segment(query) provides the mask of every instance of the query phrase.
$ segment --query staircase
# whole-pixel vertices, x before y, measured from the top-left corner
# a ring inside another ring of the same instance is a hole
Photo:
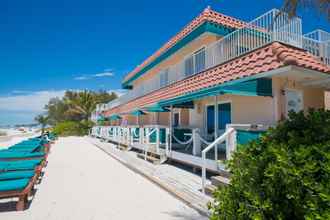
[[[137,156],[139,158],[144,159],[154,164],[158,164],[157,165],[164,163],[167,159],[165,152],[161,149],[158,153],[156,147],[152,145],[150,145],[146,148],[145,149],[146,144],[140,144],[143,145],[140,149],[141,149],[142,153],[138,153]]]
[[[205,187],[205,193],[208,195],[212,196],[214,191],[219,187],[229,186],[228,185],[230,184],[229,173],[227,172],[225,172],[220,175],[216,176],[212,176],[211,179],[211,184],[207,184]]]

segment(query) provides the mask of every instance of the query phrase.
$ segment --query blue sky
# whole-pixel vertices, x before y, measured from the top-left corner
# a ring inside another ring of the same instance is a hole
[[[282,1],[276,0],[272,1],[254,0],[247,1],[239,0],[223,0],[219,1],[187,0],[148,1],[144,0],[134,1],[125,1],[95,0],[91,1],[77,0],[34,0],[30,1],[18,0],[1,0],[0,5],[0,25],[1,29],[0,40],[0,124],[7,124],[32,122],[34,116],[42,111],[42,107],[50,97],[61,96],[66,89],[87,89],[98,90],[102,89],[120,91],[120,82],[124,75],[144,60],[197,15],[208,5],[220,12],[248,21],[275,7],[281,7]],[[305,32],[320,28],[330,31],[330,26],[326,19],[317,15],[311,11],[306,10],[301,13]]]

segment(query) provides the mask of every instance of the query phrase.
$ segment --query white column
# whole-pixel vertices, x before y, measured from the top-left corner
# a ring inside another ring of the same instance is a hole
[[[157,125],[156,130],[156,147],[157,153],[159,153],[160,143],[160,129]]]
[[[193,155],[196,156],[201,156],[201,142],[198,131],[199,129],[197,128],[192,130],[193,140]]]
[[[215,132],[214,130],[215,141],[217,139],[218,135],[218,111],[219,113],[218,104],[218,100],[217,95],[215,95],[214,100],[214,117],[215,121],[214,128]],[[218,158],[218,145],[216,145],[215,148],[215,159],[217,162]]]
[[[169,121],[170,119],[169,128],[169,149],[171,153],[172,150],[172,134],[173,130],[172,125],[173,121],[172,123],[173,111],[173,107],[171,104],[170,109],[170,117]]]

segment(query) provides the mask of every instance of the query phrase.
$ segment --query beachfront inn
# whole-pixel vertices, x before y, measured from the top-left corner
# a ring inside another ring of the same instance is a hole
[[[325,108],[325,91],[330,88],[330,33],[320,30],[304,34],[302,20],[297,17],[289,18],[287,14],[275,9],[271,10],[251,21],[243,21],[217,12],[207,8],[158,50],[124,77],[122,87],[129,90],[126,94],[111,102],[99,105],[91,118],[100,124],[91,130],[92,135],[120,145],[127,150],[134,150],[140,152],[139,156],[144,159],[159,163],[163,163],[169,159],[203,170],[203,190],[205,186],[206,171],[227,176],[224,161],[230,158],[233,151],[244,144],[256,138],[269,127],[288,117],[289,111],[306,111],[310,108]]]

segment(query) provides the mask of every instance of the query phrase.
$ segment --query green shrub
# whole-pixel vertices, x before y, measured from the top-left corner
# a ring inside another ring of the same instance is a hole
[[[57,124],[54,129],[54,133],[61,136],[82,136],[88,134],[89,129],[93,126],[93,123],[88,121],[78,122],[70,121],[66,121]]]
[[[230,186],[226,187],[220,188],[215,192],[215,200],[209,207],[212,213],[211,219],[325,219],[330,219],[330,112],[322,110],[311,110],[305,115],[302,113],[290,113],[289,119],[281,123],[275,128],[270,130],[257,141],[251,143],[245,148],[235,153],[228,165],[232,173]]]

